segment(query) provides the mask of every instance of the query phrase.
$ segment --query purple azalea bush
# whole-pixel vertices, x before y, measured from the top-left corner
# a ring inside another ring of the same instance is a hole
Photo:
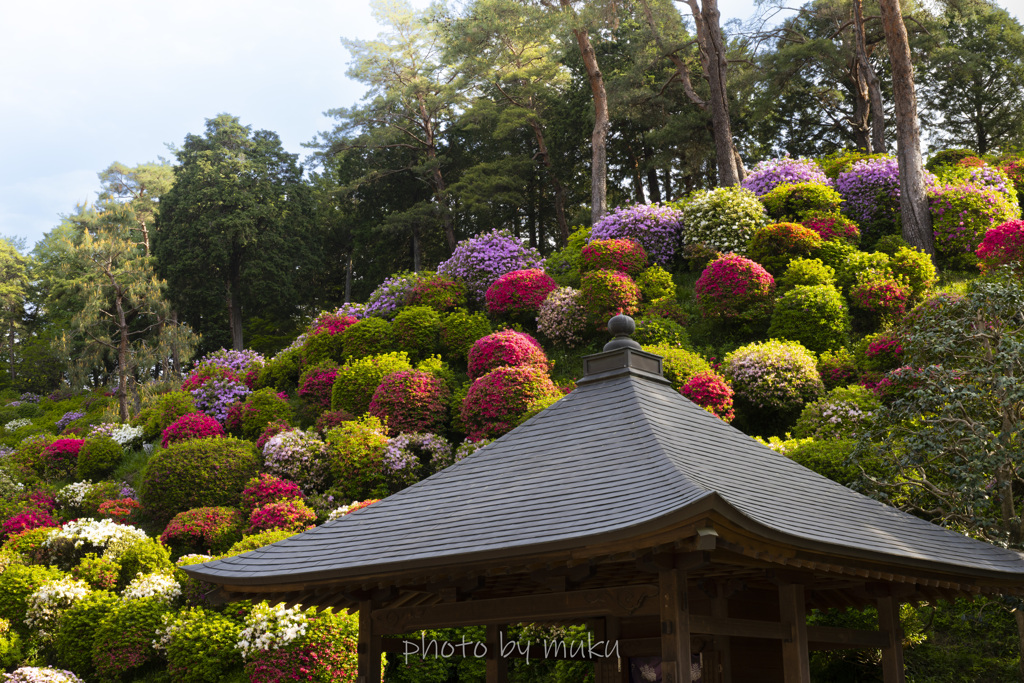
[[[681,245],[683,228],[681,211],[672,207],[655,204],[638,204],[632,206],[616,208],[597,221],[591,230],[588,242],[613,239],[631,239],[641,244],[651,259],[661,265],[669,263],[673,258]]]
[[[410,292],[415,287],[422,282],[431,278],[435,274],[429,270],[416,273],[407,271],[398,273],[388,278],[371,293],[365,306],[365,314],[381,317],[388,319],[393,319],[400,309],[405,306]]]
[[[483,302],[487,290],[494,281],[504,274],[518,270],[543,269],[544,259],[536,249],[525,245],[506,230],[497,230],[461,241],[449,259],[439,264],[437,272],[465,282],[469,296],[479,303]]]
[[[213,417],[223,424],[226,420],[229,406],[234,403],[242,400],[252,391],[244,383],[233,381],[227,378],[221,379],[212,378],[202,385],[190,391],[197,409]]]
[[[229,370],[239,377],[243,377],[252,369],[262,366],[267,361],[263,355],[253,350],[231,350],[223,348],[217,351],[206,354],[203,358],[194,363],[195,368],[206,366],[220,367]]]
[[[68,411],[56,422],[56,432],[59,434],[72,422],[83,417],[85,417],[86,413],[81,411]]]
[[[325,443],[319,439],[315,432],[306,432],[299,430],[290,430],[278,434],[268,439],[263,448],[264,464],[266,471],[278,477],[295,482],[303,491],[321,491],[327,481],[328,469]]]
[[[788,157],[770,159],[759,162],[742,183],[742,187],[752,191],[759,197],[766,194],[781,184],[788,184],[809,182],[832,186],[832,182],[814,160],[803,158],[795,159]]]
[[[890,213],[894,219],[899,213],[900,190],[898,161],[894,158],[864,159],[854,163],[851,170],[839,175],[836,182],[836,188],[844,200],[843,212],[855,221],[868,222],[881,218]],[[933,186],[936,180],[934,175],[925,172],[925,186]]]

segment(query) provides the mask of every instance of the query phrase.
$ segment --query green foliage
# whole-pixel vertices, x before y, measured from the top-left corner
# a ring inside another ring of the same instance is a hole
[[[332,391],[331,406],[332,410],[342,410],[357,416],[365,414],[368,410],[375,390],[385,376],[393,373],[412,369],[408,355],[402,351],[349,360],[347,364],[339,369]]]
[[[109,546],[103,556],[105,560],[112,555],[120,565],[117,586],[118,591],[122,591],[139,573],[145,574],[156,573],[168,573],[172,571],[174,566],[170,558],[170,550],[157,539],[149,538],[133,541],[123,548]]]
[[[853,439],[863,432],[867,424],[881,406],[881,402],[873,391],[859,385],[849,385],[834,388],[821,398],[806,405],[800,415],[792,432],[795,438],[812,438],[818,440]]]
[[[71,568],[70,574],[73,578],[86,582],[95,590],[111,590],[116,586],[120,571],[120,563],[107,558],[99,557],[93,553],[89,553],[81,560],[77,566]]]
[[[102,620],[114,610],[119,601],[116,596],[106,591],[96,591],[75,603],[62,615],[54,638],[57,663],[61,666],[88,680],[94,673],[92,653],[96,632]]]
[[[655,264],[641,272],[634,280],[640,289],[643,301],[651,301],[664,298],[674,299],[676,295],[676,286],[670,273],[659,265]]]
[[[831,187],[820,183],[806,182],[802,183],[782,183],[760,197],[770,219],[777,222],[799,222],[816,215],[831,214],[838,213],[842,199],[837,191]]]
[[[87,438],[79,451],[77,462],[77,479],[82,480],[99,480],[113,471],[122,461],[124,454],[123,449],[119,443],[108,437]]]
[[[925,164],[925,168],[932,173],[938,173],[943,166],[951,166],[955,165],[962,159],[970,157],[977,156],[977,154],[974,150],[963,148],[948,148],[939,151],[931,155]]]
[[[391,323],[379,317],[368,317],[346,328],[342,333],[342,354],[345,359],[357,358],[384,353],[390,350],[391,336]]]
[[[153,405],[143,411],[139,419],[144,427],[144,438],[149,441],[159,438],[165,428],[184,415],[197,411],[192,394],[182,391],[175,391],[158,396]]]
[[[55,568],[44,566],[28,566],[15,564],[7,567],[0,576],[0,617],[9,620],[14,628],[27,636],[28,630],[24,623],[27,610],[27,600],[30,595],[47,582],[61,578],[64,574]]]
[[[874,246],[875,251],[883,253],[893,257],[899,249],[910,246],[902,236],[896,235],[884,235],[878,239]]]
[[[930,189],[929,197],[937,258],[943,267],[964,270],[974,270],[978,261],[975,252],[988,229],[1020,217],[1020,206],[992,188],[983,188],[973,185],[948,185]]]
[[[587,272],[581,277],[580,293],[590,323],[603,330],[610,318],[618,314],[632,315],[638,310],[641,297],[640,289],[628,275],[616,271],[606,270]]]
[[[215,506],[235,506],[247,481],[256,474],[259,464],[258,455],[252,443],[232,438],[205,438],[175,443],[153,455],[144,468],[139,495],[146,514],[157,526],[163,526],[176,514],[192,508]]]
[[[293,411],[288,401],[278,396],[276,391],[270,388],[264,388],[250,394],[246,397],[238,411],[237,421],[230,410],[227,423],[232,432],[246,440],[255,441],[266,428],[268,423],[280,421],[290,423],[294,416]]]
[[[827,265],[819,259],[810,259],[796,258],[791,261],[784,274],[776,279],[777,291],[780,295],[798,286],[836,286],[836,274],[835,269]]]
[[[829,439],[827,440],[811,440],[786,451],[785,455],[797,463],[842,485],[849,486],[857,482],[860,477],[860,469],[849,461],[855,446],[854,441],[848,439],[844,440]]]
[[[411,306],[405,308],[394,318],[391,328],[392,342],[391,346],[398,351],[407,353],[411,361],[415,361],[426,357],[435,351],[438,345],[439,335],[442,323],[439,315],[434,309],[427,306]]]
[[[701,355],[689,349],[656,345],[644,348],[645,351],[662,356],[663,375],[672,383],[672,388],[677,391],[694,376],[702,372],[711,372],[711,366]]]
[[[821,237],[815,232],[797,223],[773,223],[758,229],[751,239],[747,249],[750,259],[758,263],[775,276],[781,275],[788,266],[789,262],[795,258],[815,258],[822,243]]]
[[[835,287],[828,285],[798,285],[785,292],[775,303],[768,332],[769,338],[796,341],[812,351],[821,352],[842,347],[846,344],[850,331],[850,320],[848,311],[841,295]]]
[[[560,286],[579,287],[582,267],[582,248],[588,243],[591,230],[589,226],[575,228],[570,235],[566,246],[548,256],[545,261],[544,269]]]
[[[301,367],[306,368],[326,362],[340,362],[344,359],[343,344],[343,333],[332,334],[327,330],[323,330],[313,333],[309,333],[301,347]],[[301,378],[298,385],[301,386]]]
[[[180,611],[172,617],[175,628],[167,648],[168,672],[177,683],[220,683],[232,671],[241,668],[243,663],[241,652],[235,647],[242,627],[237,621],[215,612],[199,607],[191,607]]]
[[[857,283],[858,277],[867,271],[872,270],[891,273],[891,258],[886,254],[879,252],[868,253],[851,249],[839,264],[831,264],[835,268],[837,285],[842,292],[848,296],[853,287]]]
[[[331,474],[335,484],[332,492],[337,500],[362,500],[385,497],[388,493],[383,468],[384,451],[388,441],[385,428],[377,418],[371,416],[357,421],[351,421],[329,431],[325,437]]]
[[[632,338],[643,346],[663,346],[685,348],[690,346],[689,336],[686,329],[673,320],[658,316],[645,316],[635,319],[636,328]]]
[[[860,150],[854,149],[846,149],[817,159],[817,163],[828,178],[832,180],[836,180],[840,174],[852,170],[853,164],[858,161],[869,159],[885,158],[886,154],[868,154]]]
[[[938,277],[937,271],[930,257],[924,251],[908,246],[899,248],[892,256],[890,263],[890,270],[899,278],[905,278],[911,289],[910,304],[916,303],[924,299],[931,290],[937,281]]]
[[[142,671],[133,671],[156,663],[157,652],[152,646],[152,642],[157,636],[157,631],[163,626],[163,617],[171,611],[167,602],[158,596],[131,600],[122,600],[112,605],[110,611],[103,616],[93,633],[92,658],[97,677],[101,681],[121,681],[129,674],[137,678]]]
[[[488,335],[493,331],[490,322],[485,314],[479,312],[471,313],[464,309],[458,309],[443,318],[440,330],[440,342],[446,358],[450,361],[463,365],[467,362],[469,352],[476,340]]]
[[[284,530],[272,530],[246,536],[239,541],[233,544],[224,554],[224,556],[231,556],[240,554],[261,548],[293,536],[296,532]]]

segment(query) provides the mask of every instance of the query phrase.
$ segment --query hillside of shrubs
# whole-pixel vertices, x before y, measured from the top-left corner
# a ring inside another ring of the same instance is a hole
[[[347,613],[217,601],[214,590],[187,577],[180,567],[249,551],[355,512],[462,459],[572,392],[585,355],[601,351],[611,315],[633,315],[639,344],[664,358],[665,374],[680,394],[788,457],[841,483],[877,495],[870,482],[887,478],[893,465],[869,446],[879,442],[877,419],[929,381],[942,359],[927,359],[931,326],[983,292],[1018,292],[1024,263],[1024,166],[986,162],[967,152],[949,149],[929,160],[929,193],[937,252],[935,261],[900,238],[897,163],[891,157],[850,153],[819,159],[775,159],[758,164],[740,187],[699,190],[673,203],[617,207],[591,227],[577,227],[565,248],[545,258],[500,229],[465,240],[432,271],[396,273],[366,300],[320,313],[288,347],[269,358],[252,351],[217,351],[196,360],[182,383],[146,385],[131,421],[122,424],[110,393],[61,388],[46,396],[10,393],[0,398],[0,663],[10,681],[181,681],[355,681],[357,618]],[[1009,680],[1017,676],[1016,626],[1008,602],[982,600],[904,607],[909,681]],[[483,665],[473,661],[402,662],[396,657],[385,669],[388,681],[483,681]],[[881,680],[873,653],[815,653],[815,676],[828,681]],[[586,664],[515,662],[512,680],[593,680]],[[822,624],[871,624],[871,613],[833,611],[812,617]],[[1024,322],[1010,316],[1010,335],[1020,340]],[[580,638],[581,629],[561,629],[556,635]]]

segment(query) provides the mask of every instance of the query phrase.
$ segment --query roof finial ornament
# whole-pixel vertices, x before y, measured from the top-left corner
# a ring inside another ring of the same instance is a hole
[[[607,352],[619,349],[626,348],[637,350],[642,350],[642,346],[629,336],[635,331],[635,323],[632,317],[625,315],[617,315],[609,320],[608,327],[608,331],[616,336],[604,346],[603,350]]]

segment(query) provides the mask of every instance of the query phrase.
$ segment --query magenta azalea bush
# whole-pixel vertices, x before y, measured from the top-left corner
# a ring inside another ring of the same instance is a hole
[[[469,295],[475,302],[482,302],[489,286],[502,275],[517,270],[543,268],[544,260],[535,248],[526,246],[506,230],[498,230],[461,241],[457,246],[451,257],[438,266],[437,272],[451,277],[465,283]]]
[[[878,158],[858,161],[854,163],[851,170],[840,174],[836,182],[836,187],[844,201],[843,212],[856,221],[871,221],[879,217],[880,213],[891,214],[898,210],[900,193],[899,184],[898,164],[896,158]]]
[[[763,267],[751,260],[735,254],[728,254],[712,262],[702,273],[694,285],[698,309],[704,317],[734,319],[756,317],[769,312],[775,289],[775,280]]]
[[[308,401],[322,411],[330,409],[332,388],[338,373],[338,368],[323,367],[313,369],[305,375],[298,392],[299,396]]]
[[[340,334],[351,325],[359,321],[357,317],[350,315],[340,315],[336,313],[327,312],[320,315],[313,323],[310,330],[310,334],[325,333],[332,335]]]
[[[52,442],[44,448],[43,453],[44,468],[49,478],[61,478],[70,474],[75,471],[79,452],[85,442],[85,439],[67,438],[61,438]]]
[[[56,522],[47,511],[34,508],[30,508],[6,519],[0,527],[0,531],[5,539],[38,528],[47,528],[56,526]]]
[[[253,510],[249,517],[249,525],[246,533],[251,534],[275,530],[298,532],[304,531],[314,525],[316,520],[316,513],[300,499],[285,499],[265,504]]]
[[[765,160],[758,163],[742,182],[742,187],[751,191],[759,197],[768,193],[776,187],[783,184],[808,183],[818,183],[831,186],[832,182],[812,159],[783,157]]]
[[[819,375],[813,354],[799,343],[769,340],[746,345],[726,355],[723,364],[724,373],[738,397],[754,408],[789,414],[798,411],[807,403],[820,397],[824,391],[824,386]]]
[[[813,216],[800,222],[803,226],[817,233],[823,241],[836,240],[855,245],[860,241],[860,232],[856,223],[843,216]]]
[[[587,315],[581,292],[570,287],[562,287],[549,294],[541,305],[537,319],[537,331],[551,341],[571,348],[584,342],[587,332]]]
[[[225,437],[225,432],[220,422],[204,413],[194,412],[183,415],[162,431],[161,444],[165,449],[170,444],[188,440],[212,437]]]
[[[610,318],[620,314],[633,315],[638,311],[642,297],[639,286],[625,273],[609,270],[601,270],[586,273],[581,277],[580,294],[589,322],[603,330]]]
[[[490,285],[485,294],[485,300],[488,311],[494,314],[515,317],[536,314],[541,304],[550,293],[558,287],[553,278],[541,269],[529,269],[512,271],[501,276]]]
[[[266,473],[262,473],[248,481],[241,495],[241,507],[246,513],[250,513],[257,508],[272,502],[281,500],[304,499],[305,497],[301,489],[295,482]]]
[[[434,432],[443,428],[447,417],[447,408],[450,391],[443,381],[430,373],[416,370],[398,372],[385,376],[373,395],[369,409],[370,414],[379,418],[386,423],[390,434],[396,435],[402,432]]]
[[[581,262],[583,272],[603,270],[611,270],[627,274],[632,278],[636,278],[648,265],[648,255],[640,243],[632,239],[608,239],[590,242],[583,247]]]
[[[476,379],[470,387],[461,409],[461,418],[467,429],[471,440],[497,438],[513,428],[517,419],[536,402],[547,399],[557,398],[562,395],[545,372],[535,366],[526,365],[518,367],[501,366]]]
[[[975,253],[979,259],[981,267],[985,271],[1013,263],[1024,265],[1024,220],[1011,220],[989,229],[985,234]]]
[[[736,417],[733,409],[734,399],[734,393],[732,389],[722,376],[713,371],[699,372],[688,380],[679,390],[681,394],[714,415],[726,422],[730,422]]]
[[[468,372],[470,379],[477,379],[496,368],[504,366],[518,367],[529,366],[546,373],[549,368],[549,361],[540,343],[527,333],[510,330],[503,330],[480,338],[474,343],[468,354]]]
[[[631,206],[617,208],[606,214],[594,224],[590,232],[589,243],[613,239],[630,239],[640,244],[648,256],[657,263],[664,265],[672,261],[681,246],[683,229],[682,224],[683,215],[681,211],[672,207],[654,204],[639,204]]]
[[[240,539],[243,520],[242,515],[237,509],[225,507],[202,507],[179,513],[168,523],[160,537],[161,542],[170,547],[176,555],[193,551],[220,553],[224,552]]]

